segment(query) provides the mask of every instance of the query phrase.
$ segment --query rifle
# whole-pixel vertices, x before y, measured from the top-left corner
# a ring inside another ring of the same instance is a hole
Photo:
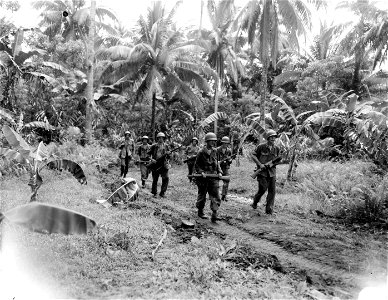
[[[145,160],[147,161],[143,160],[135,160],[136,163],[150,163],[150,160]]]
[[[156,170],[162,167],[162,165],[161,165],[164,161],[167,155],[168,154],[165,154],[160,157],[154,162],[151,161],[146,167],[152,170]],[[169,150],[169,155],[170,154],[180,149],[183,145],[181,145],[175,148],[170,151]]]
[[[236,158],[237,154],[234,154],[230,156],[225,158],[226,159],[224,159],[220,161],[219,160],[219,164],[221,164],[228,161],[228,160],[232,160]]]
[[[217,174],[205,174],[205,178],[215,178],[220,180],[229,181],[230,181],[230,176],[220,176]],[[189,178],[203,178],[202,174],[194,174],[192,175],[188,175]]]
[[[195,160],[196,159],[196,155],[189,157],[188,157],[182,161],[184,162],[182,163],[187,163],[189,161]]]
[[[266,168],[265,164],[263,168],[259,168],[254,171],[254,172],[251,176],[254,180],[257,176],[262,170]],[[272,160],[269,162],[267,162],[267,164],[270,163],[274,164],[274,165],[280,162],[283,159],[280,157],[276,157],[276,158]]]

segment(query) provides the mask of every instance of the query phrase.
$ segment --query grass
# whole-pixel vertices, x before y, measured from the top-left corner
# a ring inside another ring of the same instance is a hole
[[[232,242],[219,236],[209,234],[202,238],[184,243],[178,233],[165,224],[155,211],[162,208],[164,201],[179,205],[177,200],[187,199],[187,207],[193,211],[197,188],[188,186],[185,174],[186,166],[176,166],[171,171],[171,183],[167,200],[153,200],[146,194],[142,194],[137,202],[140,209],[105,208],[94,202],[110,194],[100,184],[96,169],[96,163],[105,167],[115,153],[100,151],[96,160],[92,160],[85,154],[79,155],[88,175],[88,186],[82,186],[66,172],[62,174],[48,170],[42,172],[44,182],[39,191],[39,201],[55,204],[84,213],[97,221],[100,227],[87,236],[43,235],[31,232],[4,222],[2,226],[2,256],[9,261],[2,268],[5,285],[11,288],[10,296],[19,296],[20,286],[27,286],[24,290],[30,292],[37,288],[41,294],[54,298],[150,298],[154,299],[177,298],[213,299],[218,298],[302,299],[306,297],[300,287],[301,282],[271,268],[248,266],[243,268],[227,260],[225,255],[220,254],[220,250],[229,246]],[[313,162],[300,165],[297,172],[298,180],[294,183],[285,183],[287,165],[278,166],[278,192],[275,203],[275,210],[296,213],[295,217],[275,218],[274,222],[295,223],[295,228],[307,236],[336,235],[335,228],[318,224],[309,231],[296,225],[300,223],[297,214],[305,214],[319,208],[326,212],[333,212],[333,199],[327,196],[331,190],[326,185],[333,185],[339,195],[349,192],[354,184],[372,185],[377,179],[370,171],[370,166],[361,162],[342,164]],[[16,177],[2,177],[0,182],[1,198],[1,211],[26,203],[29,198],[28,176]],[[243,158],[239,167],[232,165],[232,179],[229,191],[251,199],[257,189],[257,182],[249,177],[254,164]],[[169,233],[153,261],[151,255],[166,228]],[[247,245],[237,241],[240,248],[250,253]],[[74,149],[67,152],[78,162]],[[133,168],[129,172],[135,172],[138,179],[138,171]],[[19,287],[12,288],[15,282]]]
[[[387,218],[388,196],[385,188],[388,184],[388,176],[384,176],[378,173],[373,163],[357,160],[353,160],[344,163],[325,161],[309,161],[300,163],[297,169],[295,181],[287,182],[286,177],[288,165],[278,165],[277,170],[277,194],[275,202],[278,207],[301,213],[309,213],[318,210],[327,215],[347,218],[349,222],[359,221],[364,222],[371,222],[379,218]],[[249,177],[253,170],[254,163],[242,158],[239,167],[232,167],[232,176],[241,180],[231,180],[230,190],[243,196],[252,199],[257,189],[257,183]]]
[[[164,222],[154,214],[154,207],[145,194],[142,196],[143,208],[133,210],[107,209],[97,204],[92,200],[102,198],[106,192],[101,187],[96,177],[88,176],[88,186],[82,186],[67,173],[59,174],[52,171],[42,172],[44,182],[39,192],[39,201],[54,204],[84,213],[97,221],[101,228],[86,236],[40,235],[7,223],[3,223],[3,254],[8,257],[10,269],[3,267],[3,272],[14,270],[14,276],[6,276],[10,288],[15,281],[20,286],[35,283],[34,287],[30,291],[40,288],[39,298],[46,296],[57,298],[195,298],[300,298],[293,280],[286,275],[266,268],[248,268],[244,270],[236,267],[233,263],[223,260],[215,249],[226,242],[216,236],[210,236],[195,243],[184,243],[169,229],[168,236],[160,250],[156,255],[156,260],[152,262],[151,253],[159,241],[166,226]],[[20,178],[2,179],[1,184],[2,196],[1,209],[5,210],[24,203],[29,199],[28,178]],[[11,292],[11,296],[23,296],[16,287]],[[24,273],[23,281],[17,279]],[[178,197],[185,196],[178,193]],[[11,251],[13,256],[8,256]]]

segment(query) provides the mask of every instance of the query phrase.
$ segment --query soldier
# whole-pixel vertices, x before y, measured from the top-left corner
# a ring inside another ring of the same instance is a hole
[[[219,208],[221,201],[219,194],[219,178],[206,178],[206,174],[218,174],[220,177],[222,172],[218,163],[216,150],[215,148],[217,139],[214,133],[209,132],[205,135],[205,139],[206,145],[198,152],[195,163],[194,169],[197,174],[202,174],[202,177],[196,178],[196,182],[198,187],[198,193],[196,205],[198,209],[198,216],[204,219],[208,218],[204,214],[204,208],[206,201],[206,194],[209,194],[210,203],[210,207],[212,211],[211,221],[215,224],[217,220],[220,220],[217,215],[217,212]]]
[[[152,175],[153,179],[151,192],[155,198],[157,194],[157,183],[160,175],[162,178],[162,183],[161,190],[159,196],[164,198],[168,186],[169,180],[169,176],[168,171],[171,166],[169,162],[170,156],[170,149],[169,145],[165,141],[165,134],[160,131],[157,135],[157,143],[153,144],[150,148],[149,152],[148,152],[151,157],[151,164],[153,164],[152,171]]]
[[[218,161],[219,161],[223,176],[229,176],[229,172],[230,166],[232,162],[232,153],[229,147],[230,141],[229,137],[225,136],[224,136],[221,141],[222,145],[221,146],[217,148],[217,153]],[[221,200],[223,201],[227,201],[226,197],[228,190],[229,181],[224,180],[223,183]]]
[[[131,137],[131,132],[127,130],[124,134],[124,138],[125,138],[124,142],[120,145],[120,151],[119,155],[121,166],[121,177],[125,178],[127,174],[129,166],[129,164],[132,158],[132,154],[134,153],[135,149],[135,143],[133,139]]]
[[[280,149],[274,144],[277,134],[274,130],[268,130],[266,133],[267,142],[259,145],[257,147],[252,154],[252,158],[257,165],[257,169],[262,169],[259,173],[257,177],[258,185],[258,191],[255,195],[253,201],[252,208],[256,209],[259,202],[264,193],[268,190],[266,206],[266,214],[273,214],[273,209],[275,197],[276,179],[276,165],[271,161],[278,157],[279,157]]]
[[[145,188],[145,181],[147,180],[149,173],[148,167],[147,166],[150,160],[150,156],[148,152],[150,151],[150,146],[148,143],[148,135],[147,137],[146,135],[142,137],[142,145],[139,146],[137,152],[140,162],[140,168],[142,184],[142,188]]]
[[[194,167],[196,156],[200,149],[198,145],[198,139],[195,137],[193,137],[192,140],[192,144],[188,146],[185,152],[186,156],[186,162],[188,166],[188,173],[189,181],[192,182],[192,178],[190,177],[189,176],[193,174]]]

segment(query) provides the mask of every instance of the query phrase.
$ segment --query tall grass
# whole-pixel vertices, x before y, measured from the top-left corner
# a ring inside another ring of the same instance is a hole
[[[351,160],[346,162],[316,161],[306,161],[300,162],[296,173],[295,181],[287,181],[286,178],[288,165],[278,165],[277,170],[277,194],[275,203],[278,207],[307,212],[318,210],[325,214],[337,217],[345,218],[350,221],[372,222],[387,218],[388,194],[387,190],[388,182],[388,175],[382,175],[373,163],[359,160]],[[257,182],[248,176],[253,172],[254,164],[250,159],[245,157],[240,159],[240,165],[232,164],[231,174],[233,179],[230,184],[230,192],[241,194],[251,199],[257,190]]]

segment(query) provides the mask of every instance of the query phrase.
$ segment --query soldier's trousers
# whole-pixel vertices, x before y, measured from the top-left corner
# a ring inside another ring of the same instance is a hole
[[[162,179],[161,191],[160,194],[163,195],[164,195],[167,189],[169,181],[169,178],[168,169],[164,168],[160,168],[162,169],[156,171],[152,171],[152,175],[153,179],[151,193],[153,194],[157,194],[157,184],[159,177],[160,175]]]
[[[145,163],[140,163],[140,167],[141,177],[142,181],[144,181],[148,178],[149,172],[149,171]]]
[[[223,181],[222,192],[222,196],[226,196],[228,192],[229,181]],[[230,175],[229,170],[229,168],[222,168],[223,176],[228,176]]]
[[[219,180],[217,179],[203,178],[196,178],[196,182],[198,189],[198,194],[197,199],[196,206],[199,210],[203,210],[205,206],[206,202],[206,195],[209,194],[210,206],[211,210],[215,212],[217,211],[220,205],[221,201],[219,194]]]
[[[261,198],[268,189],[268,192],[266,200],[266,213],[272,213],[274,204],[275,196],[276,180],[276,176],[272,177],[266,176],[257,175],[258,187],[258,191],[255,195],[253,200],[255,204],[260,203],[259,202]]]
[[[187,162],[188,168],[188,176],[193,174],[194,167],[195,161],[189,161]],[[192,181],[192,178],[189,178],[190,182]]]
[[[128,172],[129,166],[129,164],[132,158],[131,156],[127,156],[127,157],[121,159],[121,175],[119,176],[123,177],[127,177],[126,176]]]

